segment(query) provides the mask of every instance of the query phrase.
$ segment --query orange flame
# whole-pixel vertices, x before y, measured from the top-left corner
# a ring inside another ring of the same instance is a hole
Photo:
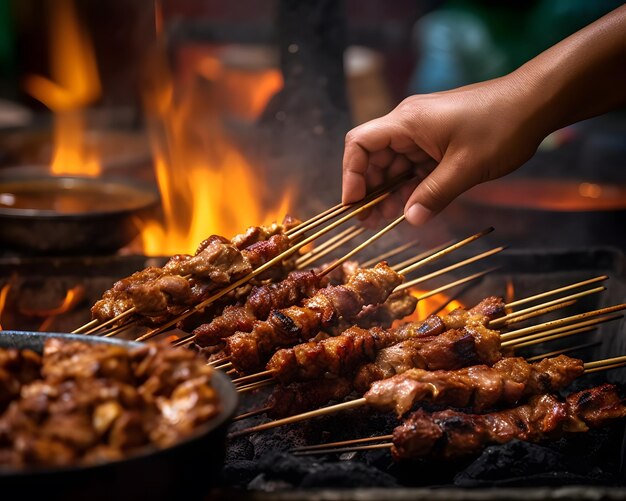
[[[82,110],[99,98],[101,93],[101,88],[94,50],[89,37],[80,25],[73,0],[56,0],[50,15],[50,23],[49,32],[51,79],[36,74],[26,77],[24,84],[26,92],[55,112],[55,119],[53,139],[54,149],[51,165],[51,172],[56,175],[65,174],[78,174],[96,176],[101,170],[97,152],[87,145],[85,116]]]
[[[163,221],[143,221],[141,232],[143,253],[147,255],[170,255],[180,253],[193,253],[201,241],[211,234],[230,236],[251,225],[265,224],[281,219],[290,209],[292,194],[286,193],[274,200],[269,209],[264,201],[269,195],[261,177],[225,132],[221,124],[219,115],[227,104],[220,96],[230,95],[231,99],[246,104],[249,114],[260,113],[275,90],[276,82],[274,77],[257,81],[268,85],[246,86],[236,89],[230,80],[225,84],[224,70],[218,59],[206,56],[195,62],[195,76],[182,88],[175,88],[174,79],[162,57],[153,59],[149,69],[151,82],[145,89],[145,100],[156,175],[162,199]],[[232,96],[234,90],[243,93],[237,96]],[[212,79],[209,86],[206,79]],[[241,113],[239,108],[234,112]]]
[[[11,287],[11,283],[6,283],[0,290],[0,330],[3,330],[1,319],[6,303],[9,291],[10,291]]]

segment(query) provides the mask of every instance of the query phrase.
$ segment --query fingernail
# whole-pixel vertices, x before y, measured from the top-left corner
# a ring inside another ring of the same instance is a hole
[[[422,225],[432,217],[432,211],[431,211],[422,205],[417,203],[410,207],[406,212],[406,217],[409,223],[416,226]]]

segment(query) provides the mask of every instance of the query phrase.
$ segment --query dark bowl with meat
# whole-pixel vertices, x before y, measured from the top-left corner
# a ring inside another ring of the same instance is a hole
[[[219,371],[213,371],[210,382],[218,403],[216,413],[171,445],[161,448],[149,445],[134,450],[120,459],[107,461],[48,467],[44,466],[18,468],[0,466],[0,486],[2,497],[7,499],[20,497],[31,499],[42,496],[46,499],[153,499],[203,499],[216,483],[224,459],[226,430],[237,406],[237,394],[229,378]],[[140,349],[142,344],[123,340],[96,338],[81,335],[12,331],[1,331],[0,336],[0,348],[8,349],[29,350],[41,354],[45,344],[51,340],[78,341],[92,345],[104,345],[121,347],[130,351]],[[0,441],[6,439],[6,430],[0,422]]]

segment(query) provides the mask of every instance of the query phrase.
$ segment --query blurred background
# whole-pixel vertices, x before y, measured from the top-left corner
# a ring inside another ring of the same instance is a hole
[[[448,89],[502,75],[621,4],[612,0],[520,0],[510,1],[360,0],[241,0],[233,3],[215,0],[90,0],[0,0],[0,213],[34,208],[50,212],[115,210],[108,206],[136,196],[105,197],[96,208],[91,194],[81,201],[53,199],[48,207],[32,201],[42,194],[13,180],[45,176],[87,176],[101,180],[130,180],[158,188],[160,200],[157,210],[136,214],[131,221],[137,231],[114,252],[162,255],[190,252],[210,233],[232,235],[247,226],[282,218],[286,211],[304,219],[339,201],[344,134],[355,125],[385,114],[407,95]],[[418,232],[428,244],[494,225],[503,241],[522,247],[625,246],[626,198],[626,115],[621,110],[557,131],[545,140],[536,156],[511,177],[473,189],[422,230],[409,229],[394,238],[403,240]],[[1,240],[4,255],[14,253],[12,237]],[[86,246],[82,253],[98,252]]]

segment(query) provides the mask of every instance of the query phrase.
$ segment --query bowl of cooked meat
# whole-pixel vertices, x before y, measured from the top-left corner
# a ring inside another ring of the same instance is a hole
[[[215,483],[224,458],[226,429],[237,405],[237,393],[226,375],[206,365],[205,361],[190,350],[152,343],[147,344],[79,335],[4,331],[0,333],[0,484],[3,497],[19,496],[31,499],[35,496],[44,496],[48,499],[172,499],[179,496],[189,499],[202,499]]]

